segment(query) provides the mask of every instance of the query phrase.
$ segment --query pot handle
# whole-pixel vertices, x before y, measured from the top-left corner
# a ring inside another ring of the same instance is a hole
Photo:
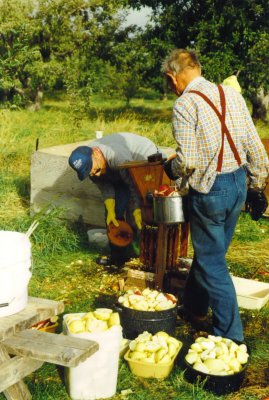
[[[117,304],[113,306],[114,311],[120,313],[122,313],[123,310],[120,305]]]

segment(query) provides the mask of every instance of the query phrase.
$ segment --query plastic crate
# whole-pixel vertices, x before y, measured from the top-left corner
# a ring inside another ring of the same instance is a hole
[[[232,276],[232,279],[235,287],[237,298],[239,308],[240,307],[248,309],[260,309],[266,304],[269,299],[269,284],[264,282]]]

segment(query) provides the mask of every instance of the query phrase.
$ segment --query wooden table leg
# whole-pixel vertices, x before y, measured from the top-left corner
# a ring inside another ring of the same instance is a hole
[[[15,357],[11,358],[4,347],[0,345],[0,392],[3,392],[7,400],[28,400],[32,399],[31,393],[29,391],[25,383],[21,379],[42,366],[43,362],[36,360],[23,357]]]

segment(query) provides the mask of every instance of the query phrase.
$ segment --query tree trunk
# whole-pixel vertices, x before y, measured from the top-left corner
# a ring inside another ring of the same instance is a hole
[[[260,88],[250,99],[252,106],[252,117],[255,121],[259,119],[265,122],[267,122],[267,113],[269,102],[269,93],[265,94],[264,89]]]
[[[31,98],[32,102],[28,107],[29,110],[32,111],[38,111],[41,107],[41,105],[43,97],[44,92],[43,87],[42,85],[39,85],[36,90],[33,91]]]

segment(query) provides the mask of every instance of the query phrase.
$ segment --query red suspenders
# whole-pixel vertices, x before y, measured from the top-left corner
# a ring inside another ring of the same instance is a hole
[[[220,96],[220,100],[222,112],[221,114],[219,111],[209,98],[206,95],[199,91],[194,90],[190,90],[189,94],[190,93],[194,93],[202,97],[209,105],[215,112],[219,119],[221,124],[221,131],[222,137],[221,148],[218,157],[217,169],[216,170],[217,172],[221,172],[223,160],[224,140],[224,135],[226,135],[229,144],[236,160],[239,166],[242,164],[241,159],[235,146],[234,142],[228,129],[225,122],[226,106],[225,97],[223,89],[221,85],[217,85],[219,92]]]

